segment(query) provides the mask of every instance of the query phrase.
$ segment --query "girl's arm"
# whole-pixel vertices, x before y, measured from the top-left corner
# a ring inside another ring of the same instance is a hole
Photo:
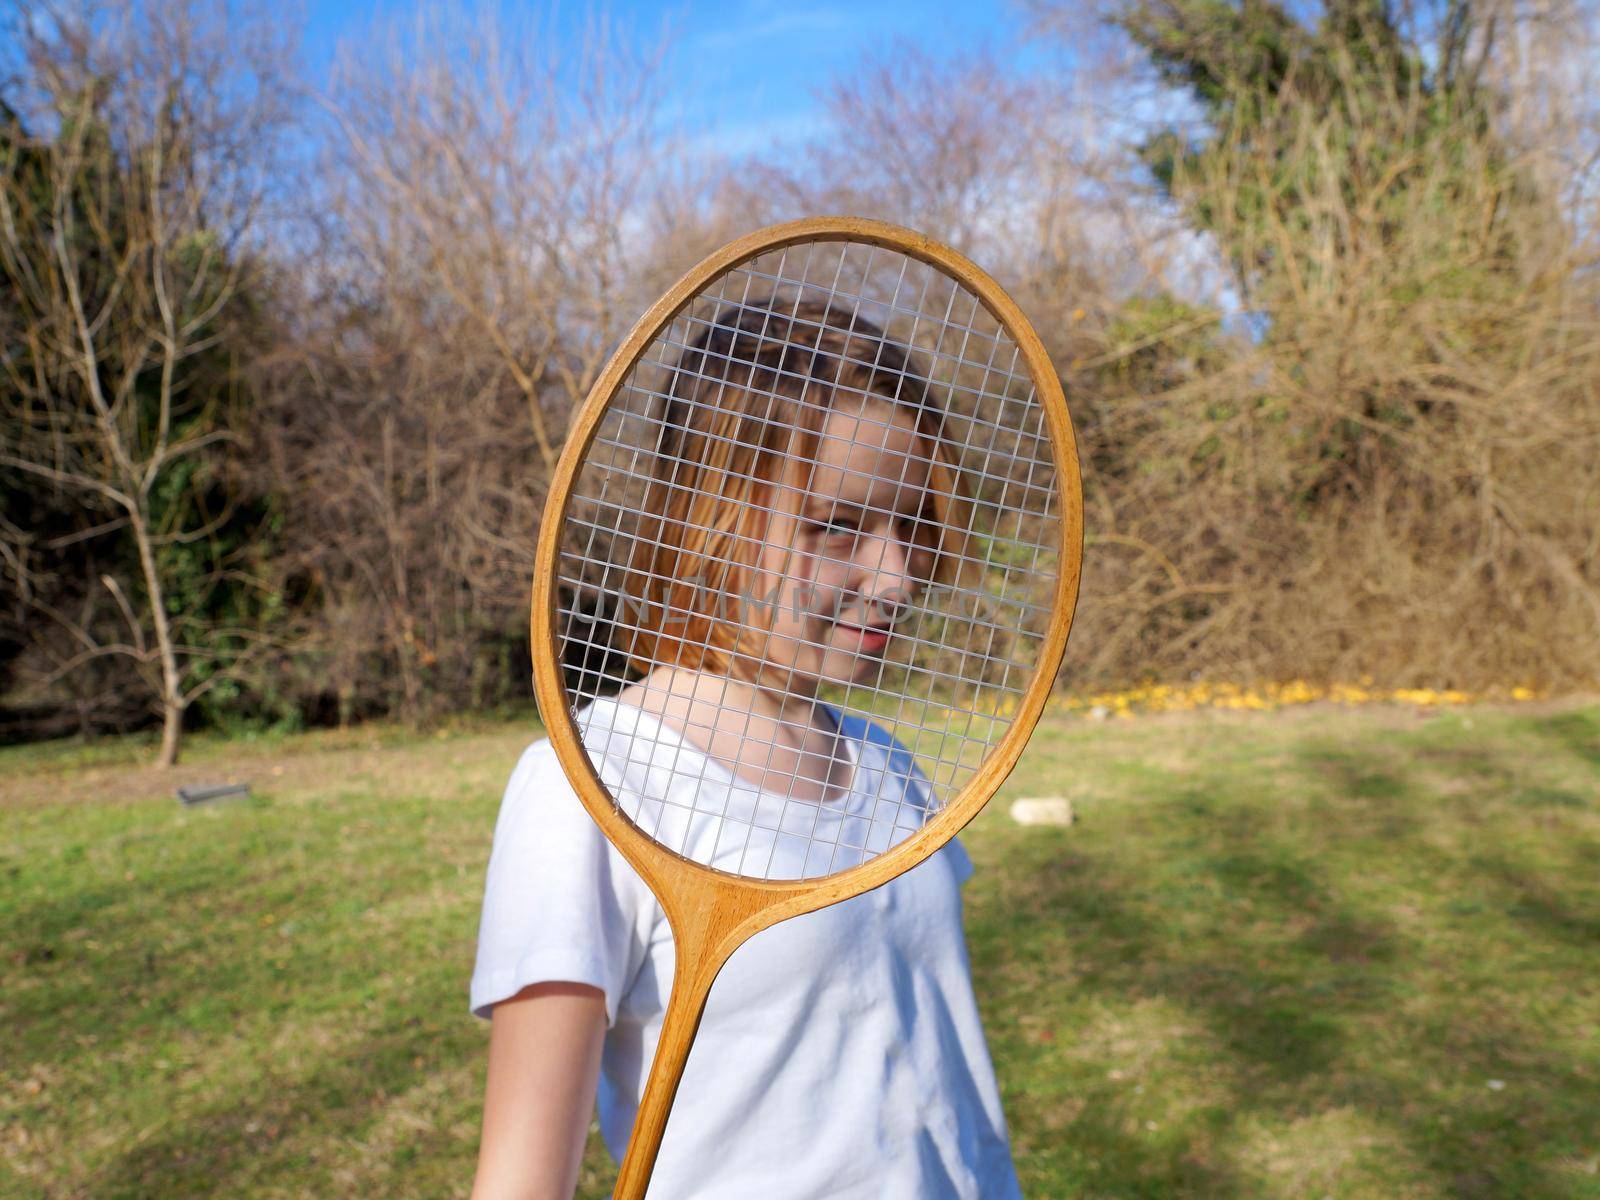
[[[603,994],[598,988],[577,983],[549,982],[531,986],[493,1008],[482,1135],[472,1200],[572,1200],[595,1098],[606,1019]]]

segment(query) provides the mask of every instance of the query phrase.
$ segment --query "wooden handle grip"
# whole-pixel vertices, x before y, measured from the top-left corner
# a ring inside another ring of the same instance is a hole
[[[652,1065],[620,1169],[612,1200],[643,1200],[693,1041],[702,1017],[712,983],[732,950],[744,940],[739,934],[731,937],[718,928],[719,940],[698,922],[674,922],[675,958],[674,979]]]

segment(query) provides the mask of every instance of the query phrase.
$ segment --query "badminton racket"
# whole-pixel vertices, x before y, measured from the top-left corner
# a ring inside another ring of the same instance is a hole
[[[674,935],[676,969],[653,1063],[618,1178],[616,1200],[643,1197],[711,984],[735,948],[767,926],[874,889],[929,858],[977,814],[1014,766],[1057,678],[1076,602],[1082,546],[1081,493],[1074,439],[1059,380],[1036,333],[1002,288],[962,255],[910,230],[858,218],[828,217],[777,225],[732,242],[693,268],[641,318],[609,360],[576,417],[554,475],[537,547],[531,629],[536,698],[561,765],[589,814],[657,896]],[[827,712],[838,737],[817,753],[817,731],[794,712]],[[878,747],[868,769],[852,736]],[[705,787],[711,763],[726,786]]]

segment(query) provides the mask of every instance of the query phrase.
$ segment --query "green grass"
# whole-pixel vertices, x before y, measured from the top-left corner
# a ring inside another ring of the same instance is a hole
[[[1181,714],[1102,723],[1051,715],[1004,790],[964,837],[980,869],[966,893],[975,978],[1029,1197],[1600,1197],[1600,705],[1417,713],[1403,708],[1293,709],[1268,715]],[[195,744],[175,775],[141,766],[139,744],[0,749],[0,1194],[9,1197],[464,1195],[475,1151],[486,1031],[464,1013],[481,879],[500,790],[530,725],[468,724],[428,738],[385,729]],[[1020,828],[1006,816],[1010,798],[1057,793],[1073,797],[1081,820],[1069,829]],[[252,800],[184,810],[171,795],[178,782],[247,779]],[[605,1196],[611,1168],[593,1144],[580,1196]]]

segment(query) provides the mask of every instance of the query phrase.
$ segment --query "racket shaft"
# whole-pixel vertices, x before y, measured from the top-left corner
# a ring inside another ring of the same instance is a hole
[[[705,952],[684,939],[675,936],[675,975],[652,1065],[619,1173],[612,1200],[643,1200],[693,1041],[703,1015],[710,987],[733,947],[708,948]]]

